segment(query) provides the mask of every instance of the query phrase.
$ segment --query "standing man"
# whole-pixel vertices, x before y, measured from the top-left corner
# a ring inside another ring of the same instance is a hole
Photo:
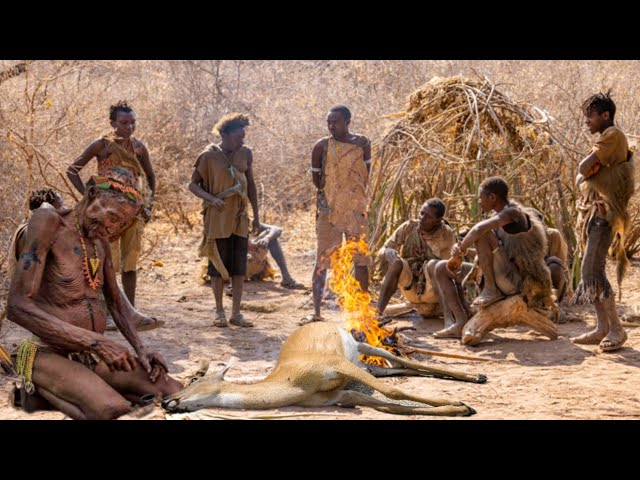
[[[628,203],[634,192],[634,171],[632,157],[625,134],[614,125],[615,105],[608,92],[591,96],[583,103],[582,108],[591,134],[600,134],[589,155],[580,162],[576,182],[584,195],[578,206],[580,213],[577,225],[579,239],[584,250],[581,271],[582,277],[571,303],[593,303],[596,313],[596,329],[571,339],[576,344],[598,344],[601,351],[618,350],[626,341],[627,335],[620,323],[616,309],[614,293],[606,276],[606,259],[609,247],[616,235],[620,235],[619,247],[616,253],[617,263],[617,279],[619,288],[628,263],[624,246],[625,232],[629,224]]]
[[[115,271],[121,271],[123,289],[130,303],[134,306],[137,278],[137,263],[141,248],[144,225],[150,220],[156,187],[155,176],[146,146],[140,141],[132,136],[136,126],[136,116],[131,106],[125,100],[111,106],[109,116],[112,132],[92,142],[67,170],[67,175],[71,182],[82,195],[86,189],[85,185],[80,177],[79,172],[91,159],[96,158],[98,163],[98,176],[105,177],[118,176],[127,173],[134,177],[137,189],[141,192],[143,199],[140,211],[123,231],[121,237],[112,239],[111,248]]]
[[[366,191],[371,159],[371,145],[367,137],[348,131],[352,113],[345,105],[331,107],[326,119],[330,135],[317,141],[312,152],[312,165],[311,170],[314,184],[317,190],[316,232],[317,236],[317,256],[312,278],[314,313],[308,315],[300,321],[300,325],[323,320],[320,314],[320,309],[327,269],[330,265],[330,255],[341,244],[343,234],[349,239],[357,239],[368,231],[367,206]],[[369,257],[359,254],[354,257],[355,277],[360,284],[362,291],[368,291],[368,273]]]
[[[200,255],[209,258],[208,274],[212,277],[212,284],[216,306],[214,326],[226,328],[227,322],[223,305],[223,280],[231,278],[233,301],[230,323],[242,327],[252,327],[253,323],[245,319],[240,310],[244,278],[246,273],[249,229],[249,220],[246,203],[250,202],[253,210],[253,228],[257,233],[260,229],[258,203],[252,165],[253,161],[252,150],[244,145],[245,129],[249,124],[249,117],[240,113],[231,113],[222,117],[214,127],[213,132],[220,135],[221,143],[208,145],[197,159],[189,187],[192,193],[203,200],[204,229],[203,238],[200,248]]]

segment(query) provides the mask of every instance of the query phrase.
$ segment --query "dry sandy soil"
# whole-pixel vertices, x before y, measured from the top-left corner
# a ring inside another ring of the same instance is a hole
[[[406,378],[384,379],[407,390],[428,396],[458,399],[475,408],[478,414],[469,419],[628,419],[640,417],[640,329],[628,328],[629,339],[624,348],[614,353],[598,353],[596,347],[574,345],[567,338],[593,327],[595,321],[592,309],[574,307],[566,309],[570,321],[559,326],[559,338],[552,342],[525,328],[495,329],[479,347],[464,347],[457,341],[435,339],[431,334],[442,326],[442,319],[422,319],[416,316],[399,319],[394,324],[401,326],[414,324],[416,331],[406,331],[405,342],[418,348],[485,357],[491,361],[485,362],[416,356],[418,360],[455,369],[488,374],[488,383],[479,385],[429,378]],[[165,327],[140,334],[148,348],[158,350],[165,358],[173,376],[184,381],[196,371],[201,359],[209,359],[213,370],[220,363],[234,362],[225,379],[247,380],[264,377],[275,364],[281,344],[297,326],[298,319],[310,311],[309,292],[281,289],[278,276],[275,282],[247,282],[244,301],[246,316],[255,322],[256,328],[245,329],[232,326],[223,329],[212,327],[213,297],[210,288],[198,279],[201,261],[196,255],[199,227],[187,235],[175,236],[170,225],[152,224],[148,230],[163,238],[162,244],[140,263],[137,305],[142,312],[166,320]],[[311,212],[289,222],[282,239],[294,277],[309,285],[313,261],[313,218]],[[289,407],[276,411],[254,412],[213,409],[208,413],[244,417],[256,417],[262,415],[301,415],[293,418],[316,419],[407,419],[424,417],[388,415],[368,408],[348,409],[338,407],[309,409]],[[26,413],[14,409],[9,403],[10,383],[6,377],[0,377],[0,419],[64,419],[64,414],[53,412]],[[635,261],[623,286],[625,295],[619,307],[620,313],[640,304],[640,264]],[[0,343],[10,349],[24,337],[26,331],[6,320],[0,334]],[[143,418],[161,419],[166,417],[158,406],[147,412]],[[340,311],[326,310],[328,320],[341,325]],[[109,338],[125,341],[119,333],[107,332]],[[153,266],[151,259],[163,261],[164,267]],[[609,278],[615,278],[610,264]]]

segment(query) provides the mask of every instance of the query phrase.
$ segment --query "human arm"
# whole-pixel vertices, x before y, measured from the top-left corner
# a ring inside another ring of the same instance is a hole
[[[595,151],[594,151],[581,161],[578,168],[579,173],[576,180],[576,184],[579,185],[587,179],[596,174],[600,169],[602,165]]]
[[[320,139],[314,146],[312,152],[311,164],[312,180],[314,185],[319,194],[322,188],[322,163],[324,154],[326,139]]]
[[[84,194],[85,186],[79,174],[80,170],[93,158],[98,156],[105,148],[104,143],[102,139],[97,139],[88,146],[85,150],[67,169],[67,176],[74,187],[82,194]]]
[[[464,256],[467,252],[468,247],[472,245],[483,235],[491,231],[513,222],[515,220],[518,210],[514,208],[509,207],[504,209],[496,215],[486,220],[480,222],[470,229],[461,242],[453,245],[451,252],[451,256]]]
[[[274,226],[262,223],[260,232],[261,236],[255,241],[256,245],[263,247],[267,247],[270,242],[280,237],[282,233],[282,229],[278,226]]]
[[[253,158],[251,150],[249,150],[249,153],[247,169],[245,173],[247,181],[247,195],[252,207],[253,213],[253,232],[260,232],[259,208],[257,195],[257,191],[254,179],[252,166],[253,162]]]
[[[122,290],[117,284],[109,244],[106,240],[101,242],[105,251],[105,259],[103,267],[104,282],[103,287],[103,292],[107,306],[112,315],[114,322],[125,338],[133,348],[141,363],[149,375],[152,382],[156,381],[160,375],[166,378],[168,369],[163,358],[157,352],[147,352],[137,332],[133,326],[144,322],[146,317],[136,310],[131,304]]]
[[[199,171],[198,167],[203,158],[204,154],[203,154],[197,159],[188,188],[194,195],[208,203],[217,208],[221,208],[225,205],[224,201],[205,191],[202,187],[203,179]]]
[[[137,155],[146,177],[151,194],[150,195],[149,202],[143,212],[143,216],[146,223],[150,219],[155,200],[156,182],[156,178],[150,159],[149,153],[145,145],[141,142],[139,142],[140,148],[140,155]]]
[[[384,254],[388,262],[391,263],[395,260],[400,258],[399,251],[402,247],[406,239],[409,223],[405,222],[396,229],[389,239],[385,242],[384,247]]]
[[[40,290],[51,249],[60,235],[62,224],[61,216],[52,209],[38,209],[32,216],[28,227],[25,241],[10,288],[8,307],[8,315],[13,321],[36,335],[47,344],[64,351],[92,351],[98,354],[112,370],[132,370],[135,366],[135,360],[126,348],[96,332],[66,322],[44,310],[36,300]]]
[[[365,145],[363,146],[364,156],[364,160],[367,170],[368,173],[370,173],[371,167],[371,144],[368,138],[364,137],[366,141]]]

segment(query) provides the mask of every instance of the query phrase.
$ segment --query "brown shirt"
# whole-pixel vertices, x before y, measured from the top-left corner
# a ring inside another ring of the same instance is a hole
[[[626,161],[629,149],[627,139],[624,133],[618,127],[612,126],[604,130],[592,148],[592,152],[596,154],[599,162],[606,167],[610,167]]]
[[[227,238],[234,234],[241,237],[248,237],[249,231],[249,219],[247,213],[247,181],[245,173],[247,171],[251,150],[245,146],[227,156],[218,145],[211,144],[200,155],[196,161],[195,166],[202,179],[202,188],[213,196],[233,187],[238,181],[241,186],[239,194],[235,194],[224,199],[225,206],[221,209],[215,208],[203,201],[205,237],[209,239]]]
[[[455,233],[451,227],[444,223],[434,232],[421,232],[418,220],[409,220],[398,227],[392,235],[385,243],[385,247],[397,250],[402,258],[428,257],[442,260],[451,258],[451,249],[456,241]]]

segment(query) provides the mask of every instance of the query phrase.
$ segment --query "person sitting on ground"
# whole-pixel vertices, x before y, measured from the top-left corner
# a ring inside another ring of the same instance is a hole
[[[305,289],[304,285],[298,282],[293,278],[288,270],[284,254],[278,240],[282,233],[282,229],[277,226],[260,223],[258,235],[254,238],[250,238],[248,249],[246,279],[259,280],[263,280],[267,278],[273,277],[274,271],[268,260],[268,253],[270,253],[280,269],[282,276],[281,287],[289,289]]]
[[[413,219],[401,224],[386,242],[381,252],[387,261],[388,268],[382,282],[377,307],[378,315],[382,316],[391,297],[399,286],[401,293],[406,300],[413,304],[438,304],[438,297],[432,286],[432,279],[429,272],[438,261],[449,259],[452,246],[456,243],[456,235],[452,228],[443,221],[446,210],[445,204],[438,198],[433,198],[425,201],[420,210],[418,219]]]
[[[14,394],[14,403],[28,411],[54,408],[74,419],[115,419],[131,411],[133,402],[144,403],[143,399],[165,397],[181,390],[182,384],[167,375],[168,367],[159,353],[147,351],[132,325],[145,317],[135,309],[117,286],[109,242],[109,238],[139,212],[142,197],[133,186],[132,178],[123,177],[91,178],[82,199],[74,209],[39,208],[31,215],[17,266],[10,285],[7,318],[36,335],[32,339],[23,341],[14,354],[16,372],[21,379],[21,386]],[[100,296],[101,290],[118,327],[135,352],[131,353],[128,348],[104,336],[106,310]]]
[[[498,177],[491,177],[480,183],[478,199],[481,209],[485,212],[495,211],[497,215],[478,223],[471,229],[460,243],[453,246],[450,254],[458,259],[466,254],[468,248],[475,243],[479,264],[482,270],[484,283],[482,293],[472,302],[471,307],[484,308],[510,295],[522,294],[529,307],[545,309],[550,308],[554,305],[551,289],[551,276],[545,260],[547,242],[544,227],[533,211],[509,199],[507,182]],[[457,266],[455,262],[440,261],[435,267],[435,275],[443,303],[452,310],[455,320],[454,324],[434,334],[440,338],[461,338],[463,328],[469,317],[450,281],[459,275],[458,268],[451,269],[451,265]]]

